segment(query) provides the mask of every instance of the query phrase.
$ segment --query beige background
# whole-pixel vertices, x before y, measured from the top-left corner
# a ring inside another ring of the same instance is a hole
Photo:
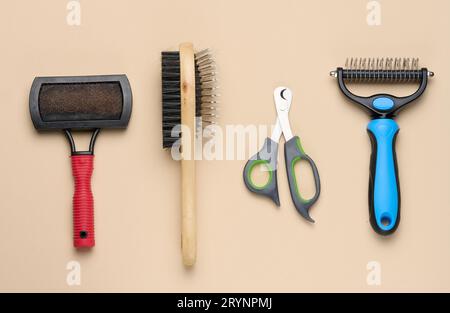
[[[366,24],[366,0],[343,1],[217,1],[138,1],[82,0],[82,26],[72,28],[66,24],[66,1],[56,0],[37,1],[3,0],[0,12],[0,93],[1,97],[0,136],[2,147],[0,167],[0,291],[328,291],[450,291],[450,170],[449,166],[450,62],[450,2],[446,0],[425,1],[415,0],[382,1],[382,26],[371,27]],[[194,269],[187,270],[182,267],[179,245],[179,166],[161,148],[160,51],[170,49],[187,40],[193,41],[198,48],[212,47],[220,68],[222,111],[221,124],[270,124],[276,119],[271,90],[281,84],[289,86],[295,94],[290,116],[292,128],[302,139],[305,148],[319,166],[323,187],[321,199],[311,212],[317,223],[311,226],[299,217],[291,202],[285,172],[279,171],[279,185],[282,207],[277,209],[271,202],[248,193],[242,181],[242,171],[245,161],[203,161],[198,163],[198,210],[199,238],[198,261]],[[71,246],[71,200],[73,188],[67,141],[61,133],[39,134],[33,129],[28,110],[28,93],[34,76],[127,73],[135,100],[129,128],[124,132],[102,132],[98,138],[93,186],[96,203],[97,246],[89,253],[77,253]],[[363,111],[344,99],[328,72],[345,61],[346,56],[416,56],[436,74],[423,97],[399,115],[400,132],[397,145],[402,195],[402,221],[396,235],[382,239],[372,231],[368,221],[367,190],[370,144],[365,128],[370,119]],[[66,285],[66,263],[72,260],[80,261],[82,268],[82,284],[76,288]],[[377,287],[366,285],[368,261],[379,261],[382,267],[382,285]]]

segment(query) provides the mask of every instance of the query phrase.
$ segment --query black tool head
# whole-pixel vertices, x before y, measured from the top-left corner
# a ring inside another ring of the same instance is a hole
[[[126,75],[104,75],[100,76],[78,76],[56,77],[36,77],[33,82],[30,93],[29,102],[31,117],[35,128],[39,130],[54,129],[79,129],[112,128],[125,128],[128,124],[130,118],[132,106],[132,99],[131,88]]]
[[[404,107],[422,95],[426,88],[429,77],[433,77],[434,73],[424,68],[419,68],[419,60],[415,58],[352,58],[346,61],[345,68],[339,67],[334,71],[330,72],[330,75],[337,78],[339,87],[346,97],[355,102],[361,105],[374,117],[393,117]],[[367,97],[359,96],[351,92],[346,85],[347,82],[352,83],[419,83],[418,89],[411,95],[400,97],[388,94],[377,94]]]
[[[423,68],[419,67],[419,58],[395,58],[387,57],[385,58],[347,58],[344,68],[338,68],[338,70],[330,73],[333,76],[337,77],[338,71],[342,70],[342,79],[352,83],[403,83],[415,83],[420,82],[423,78]],[[435,73],[426,71],[426,75],[431,77]]]
[[[172,136],[172,129],[181,123],[181,103],[180,72],[180,53],[177,51],[162,52],[162,118],[163,148],[170,148],[180,138],[177,136]],[[218,99],[216,79],[216,66],[212,56],[208,49],[195,53],[195,74],[196,116],[201,123],[198,128],[204,127],[215,123]]]

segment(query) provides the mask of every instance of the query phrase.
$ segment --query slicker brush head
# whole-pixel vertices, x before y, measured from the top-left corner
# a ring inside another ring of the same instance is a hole
[[[33,82],[30,93],[29,103],[31,116],[35,128],[40,130],[63,129],[87,130],[101,128],[126,128],[130,118],[132,106],[132,97],[130,83],[125,75],[98,75],[92,76],[36,77]]]
[[[94,84],[78,83],[48,84],[42,85],[39,95],[40,113],[44,121],[57,121],[66,120],[70,121],[77,120],[115,120],[119,119],[122,112],[123,100],[121,88],[119,82],[105,82],[103,83],[92,83]]]
[[[177,126],[182,124],[181,111],[182,113],[180,58],[180,51],[164,51],[162,54],[162,124],[163,148],[171,148],[174,143],[181,138],[172,130]],[[196,131],[200,131],[209,125],[214,124],[217,117],[217,108],[218,100],[216,72],[216,65],[210,51],[208,49],[196,52],[194,58],[195,66],[195,103]]]
[[[354,83],[369,83],[373,82],[388,83],[415,83],[421,80],[425,71],[427,76],[431,77],[435,74],[426,70],[426,68],[419,68],[419,58],[397,58],[387,57],[385,58],[347,58],[344,68],[339,68],[335,71],[330,72],[331,76],[337,77],[340,70],[342,73],[342,78],[346,81]]]

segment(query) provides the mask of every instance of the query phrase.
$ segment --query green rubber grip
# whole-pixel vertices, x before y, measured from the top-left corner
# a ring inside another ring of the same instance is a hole
[[[274,201],[277,206],[280,206],[280,203],[277,185],[277,166],[278,144],[269,138],[266,138],[263,146],[261,150],[251,158],[249,160],[246,164],[244,168],[243,176],[244,182],[247,188],[254,193],[268,197]],[[266,166],[269,174],[269,178],[267,182],[263,186],[259,186],[252,181],[252,173],[256,166],[262,164]]]
[[[318,170],[314,162],[304,151],[302,147],[298,136],[295,136],[285,143],[285,159],[291,197],[299,214],[309,221],[314,223],[314,220],[310,217],[309,212],[310,208],[316,203],[319,197],[321,188]],[[313,173],[315,186],[315,195],[309,199],[304,199],[300,193],[294,168],[295,164],[302,160],[307,161],[311,168]]]

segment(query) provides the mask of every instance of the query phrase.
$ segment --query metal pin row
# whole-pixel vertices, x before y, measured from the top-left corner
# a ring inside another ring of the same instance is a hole
[[[389,70],[395,71],[414,70],[419,70],[419,58],[396,58],[389,57],[385,58],[346,58],[345,68],[351,70],[376,70],[380,71]]]
[[[353,82],[414,82],[419,80],[422,76],[422,72],[419,68],[419,58],[392,58],[388,57],[386,58],[348,58],[345,63],[345,69],[343,69],[343,78],[348,81]],[[329,74],[336,77],[338,72],[334,71]],[[432,76],[431,72],[427,73]]]
[[[217,78],[217,69],[216,64],[209,49],[205,49],[196,53],[195,56],[198,74],[199,72],[200,82],[201,115],[201,119],[198,119],[200,124],[196,126],[199,128],[203,128],[209,125],[216,124],[216,119],[218,118],[219,90]]]

